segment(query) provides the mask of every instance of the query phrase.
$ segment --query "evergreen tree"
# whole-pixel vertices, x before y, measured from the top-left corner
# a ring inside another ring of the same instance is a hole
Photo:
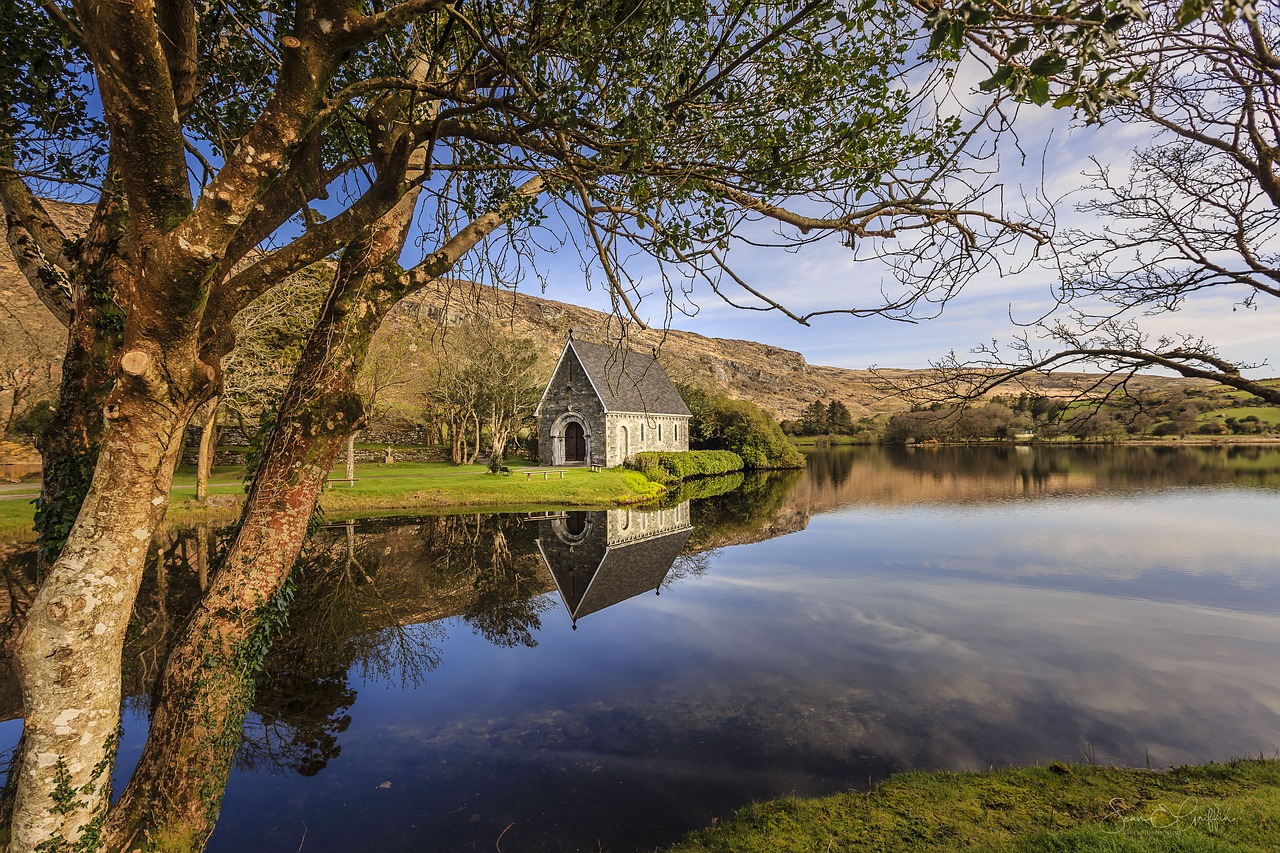
[[[828,407],[819,400],[815,400],[804,409],[800,417],[801,429],[801,434],[808,435],[818,435],[825,434],[828,430]]]
[[[828,405],[826,411],[827,429],[831,434],[850,435],[855,431],[855,426],[850,412],[844,403],[833,399]]]

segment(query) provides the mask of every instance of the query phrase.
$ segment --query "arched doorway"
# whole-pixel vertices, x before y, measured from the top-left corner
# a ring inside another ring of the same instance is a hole
[[[587,526],[587,513],[582,511],[571,511],[566,513],[565,528],[567,534],[571,537],[576,539],[582,537],[586,530]]]
[[[582,425],[576,421],[566,424],[564,434],[564,448],[565,462],[583,462],[586,458],[586,443],[584,430]]]

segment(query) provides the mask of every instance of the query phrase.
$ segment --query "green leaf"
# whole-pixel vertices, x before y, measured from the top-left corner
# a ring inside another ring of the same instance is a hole
[[[1001,87],[1008,81],[1012,74],[1013,69],[1008,66],[1001,66],[993,76],[983,81],[979,85],[979,89],[984,92],[989,92],[997,90]]]
[[[1230,23],[1239,18],[1250,22],[1256,19],[1257,11],[1256,0],[1225,0],[1223,7],[1223,18],[1226,23]]]
[[[1033,61],[1028,68],[1031,74],[1043,77],[1050,77],[1061,73],[1066,70],[1068,63],[1066,58],[1054,51],[1048,51]]]
[[[1176,12],[1175,21],[1178,28],[1182,28],[1201,17],[1206,9],[1207,4],[1206,0],[1185,0]],[[1228,0],[1227,6],[1231,5],[1230,0]]]
[[[1049,102],[1049,94],[1048,81],[1045,77],[1036,76],[1029,79],[1026,91],[1026,98],[1036,105],[1041,106]]]
[[[945,16],[940,16],[935,25],[930,39],[929,52],[937,51],[945,41],[950,30],[951,21]]]
[[[1060,109],[1073,106],[1076,104],[1078,97],[1075,93],[1068,93],[1058,97],[1053,103],[1053,108]]]

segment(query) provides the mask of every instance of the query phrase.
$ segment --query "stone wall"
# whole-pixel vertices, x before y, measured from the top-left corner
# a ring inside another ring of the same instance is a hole
[[[538,456],[540,465],[549,466],[565,464],[563,435],[565,424],[570,421],[581,422],[586,434],[588,463],[609,466],[605,451],[605,414],[599,398],[581,366],[571,353],[560,363],[545,393],[538,422]]]
[[[358,462],[384,462],[384,447],[389,444],[395,448],[395,458],[399,461],[423,461],[442,462],[450,460],[450,450],[446,445],[428,445],[428,434],[425,427],[418,425],[390,424],[374,424],[356,434],[357,443],[380,445],[373,450],[357,449],[355,455]],[[218,449],[215,454],[215,465],[245,465],[249,454],[240,448],[248,448],[249,440],[238,426],[224,424],[218,431]],[[201,428],[195,425],[189,425],[186,432],[181,464],[194,466],[197,462]],[[345,458],[345,454],[340,452],[339,461]]]
[[[681,416],[634,413],[609,413],[606,417],[606,429],[608,441],[607,467],[619,466],[636,453],[647,451],[675,452],[688,450],[688,428],[689,418]]]

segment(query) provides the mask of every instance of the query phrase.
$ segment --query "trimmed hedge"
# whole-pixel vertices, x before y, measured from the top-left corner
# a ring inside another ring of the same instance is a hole
[[[735,491],[743,485],[745,478],[743,472],[733,472],[728,474],[703,477],[675,484],[670,489],[665,497],[664,502],[674,505],[690,499],[705,499]]]
[[[743,470],[744,464],[742,457],[732,451],[722,450],[697,450],[680,452],[642,452],[636,454],[627,466],[642,472],[648,479],[665,485],[694,477],[724,474]]]

